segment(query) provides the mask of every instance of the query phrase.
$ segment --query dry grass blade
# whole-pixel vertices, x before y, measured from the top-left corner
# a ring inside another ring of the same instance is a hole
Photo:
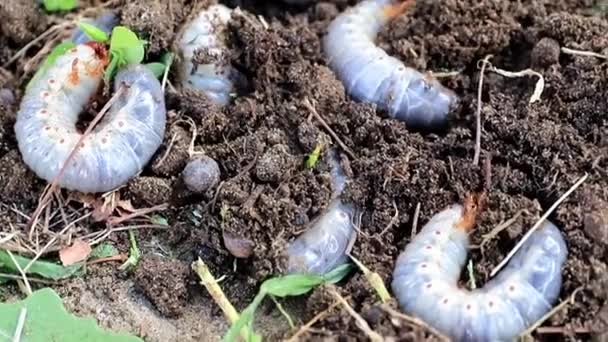
[[[19,342],[21,339],[25,322],[27,312],[27,308],[22,308],[20,312],[16,328],[13,337],[12,341],[15,342]]]
[[[580,50],[572,49],[566,47],[562,47],[561,50],[562,53],[572,55],[577,55],[590,57],[594,57],[602,59],[608,59],[608,55],[603,55],[595,52],[589,51]]]
[[[371,328],[365,320],[349,305],[345,298],[341,296],[333,285],[327,285],[327,287],[336,300],[340,302],[350,315],[354,318],[356,322],[358,327],[363,331],[372,342],[380,342],[384,341],[383,337],[371,329]]]
[[[60,24],[55,25],[51,27],[34,39],[28,43],[22,48],[1,67],[6,68],[11,64],[23,56],[24,56],[27,51],[33,46],[55,33],[63,29],[74,25],[74,22],[71,21]]]
[[[480,157],[481,149],[481,119],[482,97],[483,81],[485,70],[487,65],[491,65],[488,59],[492,58],[492,55],[487,55],[482,61],[478,87],[477,101],[476,120],[476,131],[475,148],[473,161],[473,165],[478,165]]]
[[[576,296],[583,288],[583,286],[580,286],[573,291],[569,298],[565,300],[551,310],[542,317],[520,335],[522,337],[528,336],[541,325],[552,316],[559,311],[569,304],[573,304]]]
[[[32,291],[28,279],[26,275],[26,271],[24,271],[14,257],[14,256],[11,251],[7,251],[12,261],[16,267],[18,269],[26,288],[27,296],[31,295]]]
[[[49,247],[53,245],[58,238],[62,236],[72,227],[77,223],[89,217],[92,213],[88,213],[84,215],[73,221],[62,229],[59,233],[54,236],[44,247],[37,252],[35,256],[26,266],[24,270],[27,272],[32,265],[49,249]]]
[[[331,128],[327,123],[319,114],[311,103],[308,98],[305,98],[303,102],[304,105],[310,112],[321,124],[327,131],[341,148],[348,154],[351,159],[356,159],[355,155],[352,151],[339,137]]]
[[[312,326],[322,319],[329,315],[334,308],[341,304],[341,301],[336,301],[324,310],[317,314],[308,322],[300,327],[298,331],[288,339],[284,342],[296,342],[300,336],[307,332]]]
[[[548,209],[534,225],[525,235],[518,243],[509,253],[505,259],[497,266],[491,271],[490,277],[495,276],[508,262],[513,256],[522,246],[525,242],[531,235],[534,232],[539,228],[553,211],[574,191],[589,177],[587,173],[582,177],[563,195]]]
[[[490,65],[489,70],[505,77],[511,78],[515,78],[529,76],[535,76],[539,78],[535,86],[533,93],[530,98],[529,103],[537,102],[540,98],[544,89],[545,82],[544,81],[544,77],[538,72],[531,69],[527,69],[517,72],[513,72],[501,69],[495,67]]]
[[[413,325],[421,327],[434,335],[441,340],[447,342],[451,340],[448,337],[438,331],[421,320],[417,318],[404,314],[395,310],[391,308],[388,305],[384,304],[380,306],[381,309],[391,315],[391,316],[399,318]]]

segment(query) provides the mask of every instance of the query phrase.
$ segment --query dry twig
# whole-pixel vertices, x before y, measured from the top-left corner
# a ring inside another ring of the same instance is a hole
[[[350,149],[329,126],[323,118],[319,114],[311,103],[308,98],[305,98],[303,102],[304,105],[313,115],[321,124],[328,132],[343,150],[348,154],[351,159],[356,159],[355,155]]]
[[[384,341],[381,335],[372,330],[368,324],[348,303],[345,298],[341,296],[333,285],[327,285],[327,287],[336,300],[340,302],[350,315],[354,318],[356,322],[358,327],[363,331],[372,342],[380,342]]]
[[[589,177],[587,173],[582,177],[563,195],[548,209],[534,225],[525,235],[518,243],[509,253],[505,259],[497,266],[491,271],[490,277],[494,277],[508,262],[513,256],[522,246],[525,242],[544,222],[553,211],[574,191]]]

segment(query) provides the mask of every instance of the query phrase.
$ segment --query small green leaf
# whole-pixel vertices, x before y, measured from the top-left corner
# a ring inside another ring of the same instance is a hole
[[[334,284],[340,281],[354,269],[354,265],[348,263],[347,264],[343,264],[337,267],[322,276],[324,277],[325,283],[330,284]]]
[[[150,217],[152,224],[160,225],[169,226],[169,224],[168,220],[164,217],[160,215],[156,214],[155,214]]]
[[[144,342],[140,338],[124,334],[119,334],[101,329],[93,318],[81,318],[68,313],[63,305],[62,300],[52,288],[44,288],[34,292],[25,299],[18,302],[0,304],[0,340],[5,341],[2,337],[9,336],[6,340],[36,342],[59,341],[65,342],[94,341],[139,342]],[[22,311],[26,312],[21,339],[17,338],[13,339],[13,335],[16,330],[20,315]]]
[[[141,253],[138,247],[133,230],[129,230],[129,236],[131,245],[130,250],[130,254],[128,258],[119,268],[121,270],[126,270],[135,267],[138,263],[141,257]]]
[[[266,293],[260,291],[254,299],[240,315],[239,319],[234,323],[224,337],[223,342],[229,342],[236,341],[239,334],[242,328],[246,326],[249,327],[249,341],[261,341],[261,337],[254,332],[252,327],[254,315],[256,309],[261,303],[265,297]]]
[[[55,47],[47,57],[40,67],[39,67],[37,71],[33,77],[29,82],[26,88],[29,88],[32,83],[40,77],[44,75],[46,72],[60,56],[66,53],[66,52],[77,45],[71,42],[63,42]]]
[[[149,63],[145,65],[148,68],[152,71],[157,78],[160,78],[164,73],[166,67],[165,64],[157,62],[152,62],[154,63]]]
[[[142,62],[145,54],[144,47],[144,43],[139,39],[135,33],[126,27],[122,26],[118,26],[113,29],[110,41],[110,52],[119,52],[121,59],[119,62],[119,67],[125,64],[137,64]]]
[[[79,263],[68,266],[64,266],[54,263],[46,261],[36,260],[26,272],[28,274],[36,274],[48,279],[59,280],[67,278],[76,274],[83,269],[83,263]],[[3,250],[0,250],[0,264],[2,264],[4,268],[13,273],[19,274],[19,268],[15,265],[7,251]],[[32,259],[12,254],[21,269],[24,269]]]
[[[80,22],[78,25],[80,29],[84,32],[87,37],[94,41],[103,43],[108,41],[109,39],[108,35],[105,32],[93,25],[85,22]]]
[[[261,291],[280,297],[301,295],[306,293],[324,282],[324,278],[318,275],[310,274],[292,274],[284,276],[278,277],[266,280],[261,286]]]
[[[61,11],[68,11],[73,9],[77,7],[78,3],[78,0],[43,0],[43,4],[46,11],[50,12]]]
[[[322,148],[322,144],[317,144],[314,149],[307,157],[305,163],[306,167],[310,169],[314,168],[318,162],[321,152]]]
[[[107,85],[111,79],[114,74],[118,68],[120,58],[118,53],[111,53],[111,58],[109,63],[104,74],[104,81]]]
[[[119,252],[117,248],[112,245],[107,243],[103,243],[94,248],[91,253],[89,257],[90,260],[92,260],[104,258],[108,258],[119,254]]]

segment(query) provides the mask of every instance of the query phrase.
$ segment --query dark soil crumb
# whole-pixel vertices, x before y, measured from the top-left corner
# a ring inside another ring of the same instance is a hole
[[[36,179],[33,173],[29,171],[22,161],[18,151],[16,150],[12,150],[0,158],[0,184],[3,184],[0,188],[0,198],[9,198],[16,200],[27,198],[32,195],[32,192],[36,183]]]
[[[136,201],[145,203],[149,205],[155,205],[168,202],[170,198],[172,189],[172,182],[166,179],[155,177],[137,177],[130,182],[128,186],[129,189],[129,193]]]
[[[171,176],[178,175],[184,168],[189,158],[189,154],[188,150],[191,138],[191,134],[181,127],[177,125],[171,125],[166,131],[162,146],[159,149],[150,163],[150,168],[155,174],[163,176]]]
[[[153,304],[159,312],[168,317],[179,317],[187,304],[188,298],[188,294],[186,285],[189,274],[189,270],[183,263],[154,256],[144,256],[136,269],[135,278],[135,285]]]
[[[140,37],[149,41],[148,53],[154,55],[170,47],[178,30],[178,26],[189,12],[191,8],[189,4],[184,0],[164,1],[153,1],[140,0],[136,1],[125,1],[121,17],[121,23],[136,31]]]
[[[0,2],[0,17],[2,20],[0,23],[0,30],[4,36],[8,38],[14,43],[19,45],[23,45],[29,42],[45,30],[46,24],[46,17],[38,6],[34,2],[27,0],[11,0]]]
[[[532,51],[531,56],[531,62],[533,66],[547,67],[559,62],[560,51],[560,47],[558,42],[553,39],[549,38],[543,38],[535,45]]]
[[[283,179],[289,177],[288,171],[292,168],[297,161],[289,152],[287,146],[278,144],[274,146],[264,153],[256,164],[255,171],[258,180],[262,182],[278,182]]]

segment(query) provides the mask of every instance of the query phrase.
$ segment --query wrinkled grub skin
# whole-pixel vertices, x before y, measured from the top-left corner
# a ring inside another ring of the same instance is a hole
[[[588,327],[599,336],[606,333],[608,244],[596,240],[605,233],[599,225],[589,226],[589,209],[608,202],[608,106],[604,90],[608,88],[608,63],[598,58],[560,54],[561,47],[608,53],[607,14],[590,11],[594,1],[419,0],[414,8],[390,24],[380,35],[378,45],[420,71],[459,71],[457,75],[441,81],[462,96],[462,106],[448,132],[425,134],[408,130],[405,124],[387,119],[371,105],[352,102],[327,66],[320,40],[331,20],[355,0],[337,0],[294,6],[263,1],[225,1],[264,16],[268,27],[255,16],[237,17],[230,23],[230,61],[250,79],[251,91],[223,109],[210,104],[200,92],[178,89],[167,88],[168,127],[163,145],[138,182],[134,180],[121,194],[139,208],[166,201],[166,197],[141,192],[149,182],[181,192],[178,178],[192,152],[201,151],[218,162],[222,177],[216,192],[197,197],[187,196],[164,215],[171,224],[171,230],[141,230],[140,241],[159,239],[176,249],[183,268],[198,256],[207,262],[215,275],[228,275],[221,286],[240,310],[252,299],[260,280],[283,271],[282,249],[328,206],[331,195],[329,168],[323,157],[313,170],[304,168],[304,157],[318,145],[336,144],[334,139],[304,104],[307,98],[331,129],[357,156],[349,159],[352,176],[343,197],[363,208],[361,230],[352,254],[390,283],[396,257],[411,238],[416,206],[421,206],[417,230],[435,213],[472,191],[482,191],[488,174],[484,161],[491,156],[491,180],[485,205],[472,236],[472,244],[479,245],[484,235],[522,211],[520,218],[479,249],[470,252],[478,284],[487,282],[491,269],[500,262],[531,225],[586,171],[589,179],[549,216],[562,230],[569,246],[569,257],[563,272],[562,301],[582,285],[575,302],[545,322],[546,326],[565,327],[563,334],[533,335],[538,340],[588,341],[589,335],[572,333],[577,328]],[[2,107],[0,111],[0,158],[6,162],[0,176],[14,195],[1,196],[5,204],[18,204],[21,211],[32,213],[44,184],[22,165],[12,131],[15,110]],[[153,57],[169,45],[187,16],[188,1],[163,2],[135,2],[123,8],[122,18],[151,41]],[[433,340],[433,336],[417,327],[395,321],[377,307],[377,298],[361,275],[355,274],[341,286],[342,293],[378,333],[405,341]],[[528,104],[536,78],[510,79],[488,72],[483,79],[481,165],[472,166],[478,74],[477,62],[490,53],[495,66],[514,71],[532,67],[544,76],[545,88],[540,102]],[[315,325],[315,329],[352,340],[364,339],[354,320],[343,311],[335,311]],[[5,26],[0,32],[0,42],[11,42],[0,51],[1,61],[28,42],[32,33]],[[222,231],[234,239],[253,242],[252,256],[236,263],[225,246]],[[329,295],[316,292],[308,298],[303,323],[334,301]],[[180,292],[178,300],[160,303],[169,315],[179,315],[179,305],[189,305]],[[127,234],[116,234],[114,238],[123,251],[129,248]],[[184,272],[169,278],[176,287],[189,281]],[[18,76],[27,58],[10,65],[8,72]],[[193,151],[188,150],[193,129],[185,124],[190,118],[197,127]],[[18,100],[27,78],[12,83]],[[7,23],[22,20],[23,16],[9,13]],[[9,222],[16,217],[1,212],[0,222]],[[322,336],[309,332],[304,339],[317,340]],[[39,24],[34,32],[40,33],[50,25]],[[137,272],[148,270],[168,269],[160,264]],[[123,276],[116,270],[113,281],[120,282]],[[141,18],[159,18],[153,24]]]

